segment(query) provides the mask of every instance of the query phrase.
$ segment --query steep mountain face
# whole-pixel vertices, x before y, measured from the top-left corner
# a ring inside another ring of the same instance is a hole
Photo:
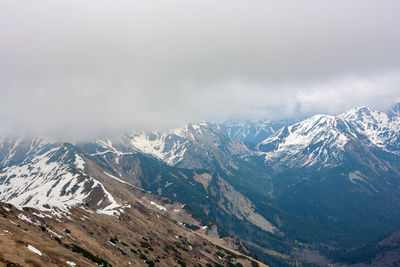
[[[344,120],[348,121],[352,128],[357,131],[353,134],[362,140],[366,140],[371,145],[373,145],[393,153],[399,154],[400,150],[400,132],[399,134],[400,126],[400,117],[395,111],[396,107],[394,107],[390,113],[380,112],[364,107],[352,110],[341,115]]]
[[[12,141],[9,140],[8,144],[12,143],[12,151],[4,162],[4,166],[0,173],[0,201],[11,203],[18,207],[28,206],[43,209],[54,207],[62,210],[66,210],[71,206],[78,204],[84,203],[97,208],[103,212],[112,212],[113,209],[119,206],[111,195],[104,187],[101,183],[84,173],[85,166],[84,162],[72,145],[67,144],[47,143],[43,141],[35,139],[31,141],[16,139]],[[17,165],[7,166],[12,162],[18,163]]]
[[[172,166],[190,169],[210,169],[216,161],[220,166],[229,166],[233,164],[233,157],[246,153],[248,153],[248,149],[241,143],[227,137],[216,127],[212,124],[204,122],[196,124],[189,124],[182,128],[176,129],[168,133],[153,132],[155,133],[135,132],[124,135],[118,140],[96,140],[95,142],[99,147],[91,154],[99,153],[103,153],[107,151],[111,151],[117,154],[140,152],[157,158]]]
[[[279,132],[263,141],[258,145],[258,149],[265,153],[266,162],[276,162],[278,168],[297,167],[309,167],[315,165],[321,167],[338,166],[343,159],[346,145],[355,142],[374,147],[397,154],[399,153],[399,133],[400,129],[399,116],[392,115],[382,112],[372,110],[365,107],[359,107],[337,116],[321,115],[316,115],[310,118],[295,124],[282,128]]]
[[[265,152],[266,161],[272,161],[277,163],[277,167],[283,168],[295,166],[308,166],[318,164],[325,166],[335,165],[342,159],[340,154],[348,140],[346,134],[347,129],[343,120],[333,116],[317,115],[306,120],[293,125],[287,126],[283,128],[276,134],[261,142],[257,147],[260,151]]]

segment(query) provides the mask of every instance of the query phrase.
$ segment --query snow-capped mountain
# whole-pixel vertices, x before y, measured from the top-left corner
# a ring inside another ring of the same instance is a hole
[[[33,207],[46,210],[52,208],[56,208],[65,211],[70,207],[80,204],[86,204],[95,208],[100,212],[113,214],[113,209],[120,207],[113,197],[104,187],[100,182],[85,174],[85,162],[72,145],[66,144],[51,143],[48,141],[35,138],[31,139],[8,139],[1,148],[10,147],[9,153],[1,153],[3,160],[3,168],[0,173],[0,201],[11,203],[18,207]]]
[[[356,108],[340,115],[355,131],[352,135],[362,140],[366,139],[366,141],[373,145],[394,153],[400,153],[400,114],[395,112],[396,110],[396,106],[389,113],[369,109],[365,107],[360,108]]]
[[[257,146],[259,150],[265,153],[265,158],[267,162],[274,162],[280,166],[300,167],[321,164],[321,166],[334,166],[339,164],[343,159],[346,145],[352,142],[360,142],[369,146],[375,146],[387,151],[397,154],[400,152],[399,147],[400,118],[398,115],[377,111],[364,107],[358,107],[337,116],[325,115],[316,115],[303,121],[282,128],[275,134],[263,141]]]
[[[232,157],[246,153],[248,153],[248,149],[240,142],[229,138],[213,124],[204,122],[193,124],[189,124],[181,128],[175,129],[165,133],[157,132],[133,132],[124,135],[116,140],[109,140],[97,139],[94,143],[98,146],[92,154],[99,154],[109,152],[121,155],[125,153],[142,153],[156,157],[169,165],[174,166],[191,169],[206,169],[211,167],[215,162],[219,162],[221,166],[226,166],[233,162]]]

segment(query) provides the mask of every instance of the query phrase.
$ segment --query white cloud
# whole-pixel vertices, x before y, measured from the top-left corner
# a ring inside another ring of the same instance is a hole
[[[190,121],[239,117],[260,117],[279,118],[305,115],[317,112],[339,112],[352,106],[364,104],[383,109],[399,100],[400,40],[400,2],[387,0],[383,1],[270,1],[135,1],[69,0],[9,1],[0,1],[0,122],[4,133],[16,131],[63,136],[84,137],[96,134],[106,134],[127,129],[175,127]]]

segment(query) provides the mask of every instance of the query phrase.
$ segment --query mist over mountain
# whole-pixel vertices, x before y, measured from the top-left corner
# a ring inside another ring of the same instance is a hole
[[[396,0],[386,0],[378,4],[364,1],[324,1],[318,2],[305,0],[300,3],[287,2],[239,1],[233,5],[230,1],[183,2],[174,0],[155,3],[92,1],[63,1],[56,3],[44,0],[33,3],[29,1],[17,2],[7,0],[0,3],[0,34],[3,40],[0,45],[0,135],[15,133],[51,136],[55,138],[89,140],[93,135],[106,136],[133,129],[144,130],[163,130],[179,127],[188,122],[264,118],[270,120],[300,118],[318,113],[337,114],[357,106],[365,105],[382,111],[399,101],[400,71],[398,49],[400,45],[399,18],[400,6]]]

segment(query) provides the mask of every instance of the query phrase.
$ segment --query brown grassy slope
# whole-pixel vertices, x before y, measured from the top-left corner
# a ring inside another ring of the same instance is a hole
[[[73,251],[73,245],[83,249],[115,266],[152,266],[153,262],[157,266],[203,266],[219,264],[225,266],[239,262],[246,266],[251,266],[252,259],[239,253],[224,248],[224,244],[217,245],[202,236],[179,225],[167,218],[148,209],[140,203],[131,203],[131,208],[126,208],[121,217],[117,217],[98,214],[86,209],[86,207],[76,207],[70,210],[70,217],[58,218],[52,214],[52,218],[43,218],[33,215],[40,212],[33,209],[27,209],[20,211],[8,204],[0,204],[0,263],[5,265],[12,263],[22,266],[67,266],[67,261],[73,262],[78,266],[98,266],[90,259],[84,257],[82,252]],[[32,245],[44,255],[40,256],[28,250],[27,245]],[[31,219],[32,223],[19,218],[20,213]]]

